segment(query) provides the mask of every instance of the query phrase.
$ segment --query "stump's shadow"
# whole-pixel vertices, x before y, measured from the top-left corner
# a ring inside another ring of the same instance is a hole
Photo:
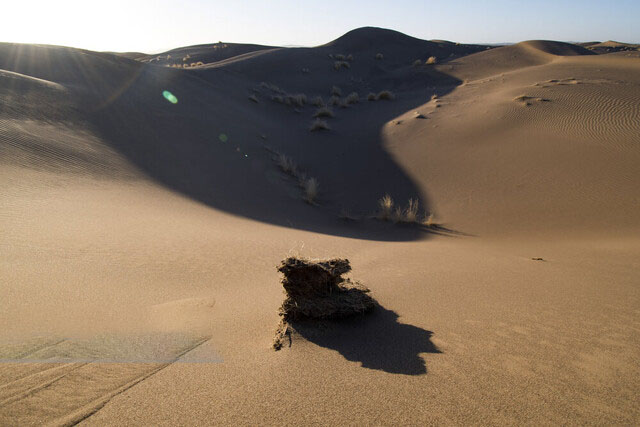
[[[399,317],[395,312],[378,305],[371,314],[364,315],[339,321],[321,322],[301,321],[291,322],[297,334],[319,346],[336,350],[348,360],[360,362],[362,367],[395,374],[414,375],[426,374],[427,368],[424,360],[420,357],[420,353],[442,353],[431,340],[432,332],[415,326],[398,322]]]

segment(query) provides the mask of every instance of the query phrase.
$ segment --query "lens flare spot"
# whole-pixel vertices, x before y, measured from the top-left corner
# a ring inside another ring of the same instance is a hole
[[[228,136],[226,134],[222,133],[219,136],[219,140],[222,142],[227,142],[228,140]]]
[[[177,97],[167,90],[163,91],[163,97],[173,104],[176,104],[178,101]]]

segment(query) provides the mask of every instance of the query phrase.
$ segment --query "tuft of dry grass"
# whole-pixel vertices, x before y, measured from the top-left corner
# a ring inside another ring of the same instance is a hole
[[[383,54],[381,53],[377,53],[375,57],[376,60],[382,60],[383,58]]]
[[[380,200],[379,198],[378,204],[380,209],[378,215],[378,219],[385,220],[389,220],[392,216],[394,204],[393,200],[389,194],[385,194]]]
[[[336,60],[340,61],[344,61],[345,59],[345,55],[341,54],[338,54],[334,56]]]
[[[342,92],[340,88],[336,86],[333,86],[331,89],[331,95],[336,96],[342,96]]]
[[[335,95],[331,97],[328,102],[329,105],[334,106],[340,105],[340,97]]]
[[[413,63],[412,65],[415,67],[418,66],[422,65],[422,60],[418,59],[416,59]]]
[[[307,100],[307,98],[305,94],[294,94],[292,95],[287,95],[285,101],[288,104],[295,105],[301,107],[302,107],[306,104]]]
[[[346,104],[354,104],[359,102],[359,96],[357,92],[352,92],[346,97],[346,101],[345,99]]]
[[[393,93],[391,91],[387,90],[383,90],[377,94],[377,99],[380,100],[393,100],[395,97]]]
[[[367,96],[367,100],[370,101],[376,101],[377,99],[377,95],[374,93],[370,92]]]
[[[298,174],[297,164],[289,157],[283,154],[278,154],[275,159],[277,164],[282,171],[290,175],[295,176]]]
[[[329,130],[330,128],[326,121],[317,118],[312,124],[310,127],[310,131],[312,131]]]
[[[437,63],[437,58],[434,56],[430,56],[425,63],[427,65],[432,65]]]
[[[419,203],[417,199],[409,199],[407,208],[404,211],[402,220],[403,222],[412,223],[418,222],[418,217],[417,213],[418,211]]]
[[[258,99],[255,94],[253,94],[249,96],[248,99],[256,103],[260,102],[258,100]]]
[[[350,67],[350,63],[346,61],[335,61],[334,64],[334,68],[335,70],[339,70],[343,68],[349,69]]]
[[[314,204],[318,194],[319,188],[319,184],[316,178],[311,177],[305,178],[302,184],[305,193],[304,196],[305,201],[311,204]]]
[[[321,107],[325,106],[325,104],[321,96],[317,96],[311,100],[311,104],[317,107]]]
[[[434,101],[438,99],[438,96],[435,92],[431,97],[431,101]]]
[[[431,227],[435,225],[434,215],[431,213],[427,214],[427,213],[425,210],[424,216],[421,222],[421,224],[427,227]]]
[[[330,108],[324,106],[320,108],[314,113],[313,117],[316,118],[320,118],[324,117],[329,118],[335,117],[333,112]]]

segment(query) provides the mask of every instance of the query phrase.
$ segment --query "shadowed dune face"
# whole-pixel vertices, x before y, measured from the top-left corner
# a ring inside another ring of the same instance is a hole
[[[11,119],[2,135],[2,150],[20,158],[19,164],[50,168],[52,157],[61,170],[84,170],[93,175],[144,176],[212,207],[265,222],[331,234],[375,240],[413,240],[425,235],[416,228],[390,226],[369,221],[365,224],[344,225],[337,216],[344,209],[360,217],[375,214],[378,199],[388,192],[402,206],[411,198],[419,199],[421,210],[429,211],[428,199],[386,152],[380,138],[380,128],[396,116],[429,100],[434,91],[444,95],[460,82],[433,69],[415,70],[410,64],[415,55],[430,55],[437,45],[398,34],[372,48],[360,48],[358,41],[309,49],[278,49],[193,72],[150,66],[109,54],[96,54],[68,48],[4,45],[1,65],[23,81],[38,79],[52,93],[43,104],[44,91],[37,88],[13,89],[12,96],[20,90],[27,96],[19,104],[4,108]],[[297,113],[270,101],[268,93],[257,92],[259,104],[247,102],[247,93],[264,81],[280,85],[287,92],[329,98],[330,87],[339,85],[346,94],[357,91],[360,101],[347,109],[338,110],[329,132],[309,135],[308,128],[315,106],[305,105]],[[296,182],[289,182],[278,170],[265,146],[289,155],[321,183],[317,209],[303,203]],[[339,47],[353,47],[353,69],[339,73],[332,69],[330,55]],[[30,114],[37,107],[42,121],[64,130],[44,137]],[[395,101],[366,102],[365,94],[389,89],[397,94]],[[376,50],[389,52],[383,66],[375,58]],[[310,69],[310,76],[301,76],[301,67]],[[171,103],[162,94],[168,92],[177,102]],[[74,139],[85,143],[68,145]]]

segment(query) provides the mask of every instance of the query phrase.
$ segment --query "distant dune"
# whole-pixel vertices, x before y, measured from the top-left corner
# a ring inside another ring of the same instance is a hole
[[[365,26],[320,46],[289,48],[220,42],[180,48],[158,54],[97,52],[58,46],[0,43],[0,325],[0,406],[0,424],[244,424],[638,424],[640,413],[635,397],[640,387],[640,293],[638,287],[640,264],[640,63],[636,45],[613,42],[570,43],[536,40],[498,47],[422,40],[391,30]],[[276,353],[270,347],[283,297],[276,265],[289,256],[347,259],[380,304],[370,316],[293,335],[291,345]]]

